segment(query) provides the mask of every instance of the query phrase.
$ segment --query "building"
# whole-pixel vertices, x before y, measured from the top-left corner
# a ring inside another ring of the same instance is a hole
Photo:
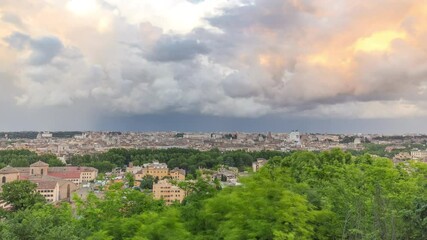
[[[128,172],[134,174],[135,174],[142,170],[142,167],[140,166],[134,166],[132,162],[130,162],[128,167],[126,168],[126,172]]]
[[[88,182],[96,180],[96,178],[98,174],[98,170],[94,168],[90,167],[68,166],[64,167],[50,167],[48,168],[49,176],[52,176],[67,180],[72,182],[78,185]]]
[[[300,145],[301,143],[301,135],[299,131],[292,131],[289,135],[289,140],[292,144],[293,143],[297,145]]]
[[[389,153],[395,150],[404,150],[407,148],[404,146],[396,145],[398,146],[387,146],[385,149],[385,151]]]
[[[42,133],[38,133],[37,138],[37,139],[48,138],[52,138],[53,136],[53,134],[49,132],[40,132]]]
[[[174,170],[170,170],[169,174],[172,179],[176,180],[181,181],[185,180],[186,172],[185,170],[177,168],[172,169]]]
[[[395,163],[403,161],[410,159],[411,159],[411,154],[407,152],[401,152],[397,154],[396,154],[393,159],[393,160]]]
[[[57,202],[63,200],[71,200],[71,193],[77,190],[78,186],[75,184],[69,181],[54,177],[50,176],[29,176],[27,180],[37,184],[37,191],[49,202]]]
[[[237,183],[238,173],[238,171],[233,171],[233,169],[228,169],[224,167],[221,167],[217,172],[212,175],[212,180],[218,179],[218,180],[222,182]]]
[[[353,143],[354,145],[358,145],[362,143],[362,139],[360,138],[354,138],[354,142]]]
[[[423,159],[427,158],[427,151],[424,151],[416,149],[414,150],[412,150],[410,154],[411,154],[411,158],[414,159]]]
[[[157,183],[153,184],[153,194],[155,199],[163,199],[167,205],[169,205],[177,201],[181,203],[184,200],[186,193],[185,191],[177,186],[174,185],[167,180],[161,180]]]
[[[157,161],[153,161],[153,163],[151,163],[143,164],[143,166],[141,170],[136,174],[136,180],[141,179],[145,176],[150,175],[159,179],[163,179],[165,177],[169,176],[169,170],[166,163],[160,163]]]
[[[7,182],[11,182],[16,180],[20,180],[20,177],[18,169],[14,168],[10,166],[7,166],[7,167],[0,169],[0,173],[1,185],[2,185]]]
[[[38,162],[31,164],[30,167],[19,167],[15,168],[8,166],[4,168],[0,169],[0,187],[6,183],[18,180],[28,180],[37,184],[37,191],[45,197],[48,202],[55,202],[63,200],[69,200],[71,196],[71,193],[75,191],[81,183],[91,181],[96,179],[98,171],[97,169],[89,167],[51,167],[46,163],[39,161]]]
[[[252,165],[253,172],[256,172],[268,162],[269,161],[263,158],[258,158],[257,161],[253,162]]]
[[[170,177],[171,178],[177,180],[185,180],[185,174],[186,174],[185,170],[177,168],[170,170],[169,169],[166,163],[160,163],[157,161],[153,161],[153,163],[144,164],[141,170],[136,173],[135,176],[135,180],[141,180],[146,176],[152,176],[155,178],[162,179]]]
[[[98,174],[98,170],[92,167],[69,166],[61,167],[49,167],[49,165],[39,160],[38,162],[31,164],[29,169],[25,167],[21,168],[16,168],[21,172],[21,176],[28,172],[31,175],[46,175],[70,181],[78,185],[83,184],[81,183],[87,182],[94,181]]]

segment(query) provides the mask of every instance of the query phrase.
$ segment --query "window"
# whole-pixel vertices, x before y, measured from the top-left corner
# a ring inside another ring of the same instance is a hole
[[[6,183],[6,177],[4,175],[2,178],[2,183]]]
[[[41,169],[41,175],[43,175],[44,171],[44,169]]]

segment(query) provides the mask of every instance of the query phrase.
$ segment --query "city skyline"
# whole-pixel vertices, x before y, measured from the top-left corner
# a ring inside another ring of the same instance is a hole
[[[303,132],[366,133],[400,134],[405,133],[427,133],[427,72],[426,35],[427,5],[421,0],[364,2],[323,0],[319,1],[289,0],[166,0],[162,1],[76,0],[13,1],[2,0],[0,7],[0,131],[50,130],[173,131],[209,131],[288,132],[296,128]]]

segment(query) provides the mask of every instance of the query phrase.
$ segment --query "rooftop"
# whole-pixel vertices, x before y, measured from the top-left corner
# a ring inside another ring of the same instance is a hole
[[[3,167],[5,168],[0,169],[0,173],[18,173],[19,171],[15,168],[12,167],[8,165],[9,166]]]
[[[41,161],[38,161],[30,165],[30,167],[47,167],[50,165],[46,163]]]

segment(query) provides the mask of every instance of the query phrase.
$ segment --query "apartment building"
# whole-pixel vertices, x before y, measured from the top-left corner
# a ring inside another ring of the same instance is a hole
[[[178,181],[182,181],[185,180],[186,171],[182,169],[176,168],[172,169],[174,170],[170,170],[170,174],[169,174],[171,178]]]
[[[415,149],[417,150],[412,150],[411,153],[411,158],[414,159],[423,159],[427,158],[427,151],[423,150],[421,150]]]
[[[143,166],[141,170],[137,172],[136,176],[136,180],[140,180],[145,176],[149,175],[155,177],[159,178],[157,179],[162,179],[165,177],[169,176],[169,171],[168,167],[166,163],[160,163],[157,161],[153,161],[153,163],[151,163],[143,164]]]
[[[185,180],[185,174],[186,174],[185,170],[177,168],[170,170],[169,169],[166,163],[160,163],[157,161],[153,161],[153,163],[148,163],[143,165],[141,170],[136,173],[135,176],[135,180],[142,180],[143,178],[144,177],[149,175],[159,179],[170,178],[177,180]]]
[[[167,205],[169,205],[176,201],[180,202],[180,203],[184,200],[186,192],[182,189],[177,186],[174,185],[167,180],[161,180],[157,183],[153,184],[153,194],[155,199],[163,199]]]

